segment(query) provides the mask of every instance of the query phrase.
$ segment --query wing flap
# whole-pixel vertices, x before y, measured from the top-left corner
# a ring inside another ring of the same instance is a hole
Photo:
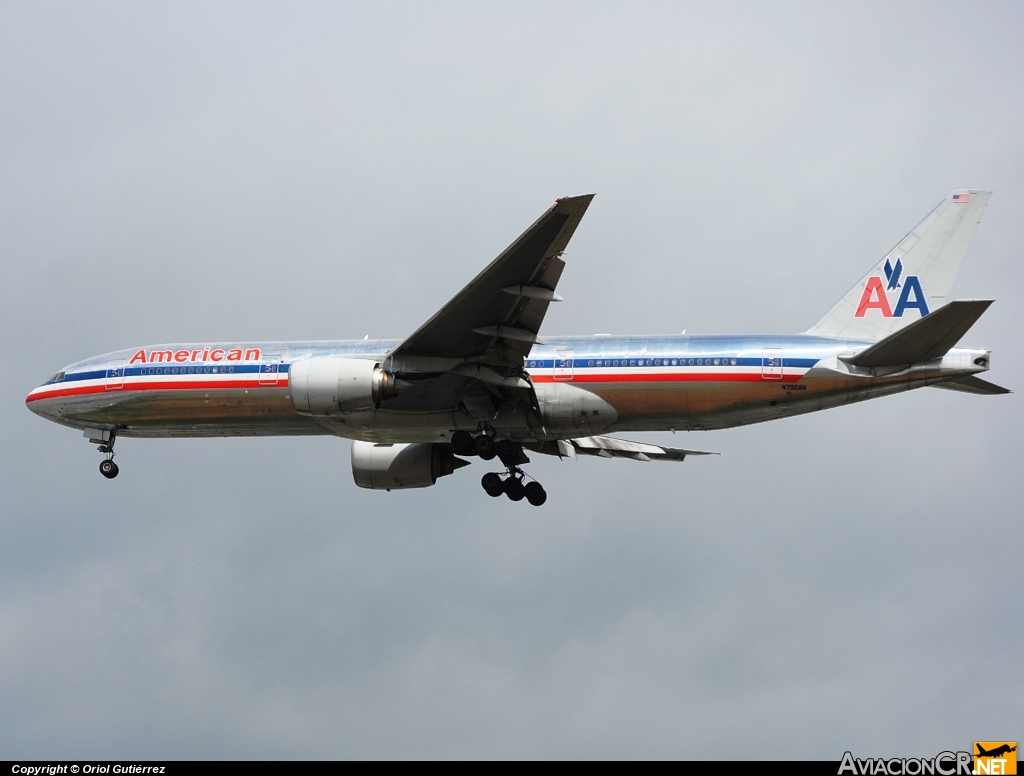
[[[575,457],[580,454],[608,458],[623,458],[645,462],[656,461],[681,461],[691,455],[718,455],[718,453],[666,447],[652,444],[619,439],[605,436],[591,436],[562,440],[552,443],[546,443],[531,448],[539,452],[564,457]]]

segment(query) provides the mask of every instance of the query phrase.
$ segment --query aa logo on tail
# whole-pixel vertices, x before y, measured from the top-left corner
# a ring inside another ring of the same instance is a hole
[[[907,275],[901,286],[903,266],[899,256],[893,266],[887,258],[883,267],[885,278],[884,284],[881,276],[873,275],[868,278],[854,317],[863,318],[869,309],[879,310],[884,318],[902,318],[907,309],[917,309],[922,317],[928,315],[929,311],[926,299],[918,275]],[[899,291],[895,307],[892,306],[889,296],[890,292],[895,296]]]

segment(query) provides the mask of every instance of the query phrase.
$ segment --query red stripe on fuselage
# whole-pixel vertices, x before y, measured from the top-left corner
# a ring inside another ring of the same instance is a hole
[[[157,381],[141,383],[130,383],[120,387],[109,387],[105,385],[95,385],[75,387],[62,387],[30,394],[26,399],[26,403],[42,399],[70,396],[77,396],[101,393],[115,394],[151,390],[197,390],[208,391],[221,389],[258,388],[288,388],[288,379],[281,379],[274,384],[262,383],[257,379],[235,379],[226,381]]]
[[[276,384],[262,383],[257,379],[235,379],[226,381],[198,380],[152,381],[125,384],[122,388],[100,385],[56,387],[30,394],[26,399],[26,403],[44,399],[106,393],[111,394],[152,390],[197,390],[210,391],[246,388],[288,388],[288,379],[281,377]],[[621,383],[625,384],[679,382],[751,382],[785,383],[799,382],[803,374],[787,374],[777,378],[765,378],[761,373],[665,373],[643,374],[575,374],[570,378],[557,378],[550,374],[531,375],[531,380],[536,383],[595,383],[606,384]]]

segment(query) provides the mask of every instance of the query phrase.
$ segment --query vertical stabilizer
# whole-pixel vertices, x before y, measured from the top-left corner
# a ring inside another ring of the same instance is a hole
[[[917,320],[945,304],[951,288],[992,192],[985,190],[958,190],[951,193],[908,234],[852,289],[821,319],[805,333],[854,339],[878,340]]]

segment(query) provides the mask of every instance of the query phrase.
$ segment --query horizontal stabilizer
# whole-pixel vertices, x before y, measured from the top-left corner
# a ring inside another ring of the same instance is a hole
[[[718,453],[672,448],[602,436],[591,436],[558,441],[560,443],[547,443],[530,448],[542,453],[563,456],[567,453],[566,446],[571,446],[574,453],[578,455],[590,455],[608,458],[625,458],[647,462],[655,460],[672,461],[681,461],[690,455],[717,455]]]
[[[863,351],[841,360],[855,366],[869,368],[907,365],[942,357],[953,347],[974,324],[991,304],[993,300],[965,300],[952,302],[886,337]]]
[[[972,375],[968,375],[950,381],[934,384],[934,387],[980,395],[1001,395],[1010,393],[1012,392],[1008,389]]]

